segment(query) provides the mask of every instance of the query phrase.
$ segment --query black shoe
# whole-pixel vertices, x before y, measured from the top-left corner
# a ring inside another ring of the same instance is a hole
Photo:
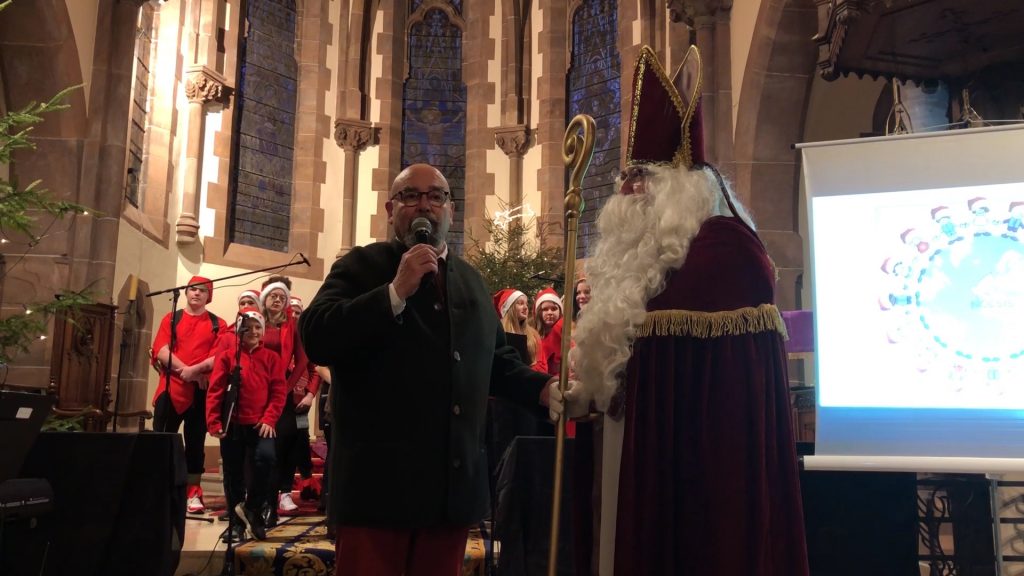
[[[240,543],[244,538],[245,527],[239,522],[230,528],[225,530],[221,538],[221,542],[228,543],[231,539],[231,543]]]
[[[238,503],[235,508],[235,511],[242,520],[250,535],[258,540],[266,540],[266,532],[263,524],[263,520],[261,516],[248,510],[243,503]]]
[[[264,521],[264,525],[267,530],[274,528],[278,525],[279,521],[277,510],[272,508],[268,505],[264,505],[260,514]]]

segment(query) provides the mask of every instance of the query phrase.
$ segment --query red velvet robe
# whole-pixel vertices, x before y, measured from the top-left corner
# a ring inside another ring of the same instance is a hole
[[[706,221],[695,238],[682,268],[671,274],[663,292],[649,301],[647,321],[637,333],[624,390],[624,426],[615,536],[615,575],[807,576],[808,569],[797,461],[790,417],[786,361],[783,345],[784,325],[774,304],[775,271],[757,235],[738,218],[715,216]]]

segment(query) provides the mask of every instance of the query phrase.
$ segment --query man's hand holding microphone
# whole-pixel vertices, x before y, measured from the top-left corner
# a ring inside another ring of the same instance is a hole
[[[414,294],[419,288],[424,277],[438,272],[438,255],[431,242],[433,228],[431,222],[425,217],[418,217],[411,223],[411,230],[418,242],[402,255],[399,266],[392,284],[398,297],[404,301]]]

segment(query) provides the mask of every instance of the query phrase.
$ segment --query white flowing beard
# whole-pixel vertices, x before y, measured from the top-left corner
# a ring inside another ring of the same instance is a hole
[[[692,240],[706,219],[719,211],[722,198],[715,176],[708,170],[688,170],[684,168],[651,167],[645,193],[630,195],[616,194],[607,201],[596,222],[599,239],[586,265],[587,279],[592,289],[592,298],[580,315],[573,338],[576,344],[571,357],[583,390],[595,399],[599,408],[605,410],[616,391],[629,359],[636,329],[645,319],[647,302],[663,290],[668,273],[682,266]],[[737,209],[746,221],[750,219],[737,203]]]

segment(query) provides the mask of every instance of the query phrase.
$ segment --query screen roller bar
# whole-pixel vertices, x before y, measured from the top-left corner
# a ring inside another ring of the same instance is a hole
[[[809,455],[801,458],[801,467],[806,470],[831,471],[913,472],[959,473],[998,474],[1024,472],[1024,458],[982,458],[883,456],[837,455]]]

